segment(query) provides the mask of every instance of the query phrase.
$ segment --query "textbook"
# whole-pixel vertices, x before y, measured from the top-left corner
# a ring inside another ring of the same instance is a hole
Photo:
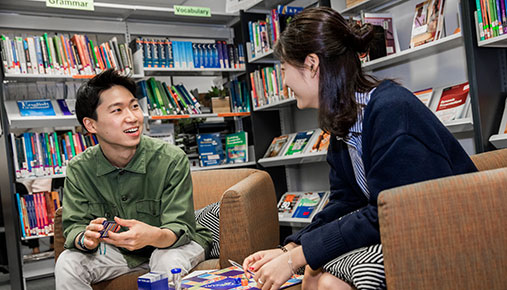
[[[303,153],[313,134],[315,130],[310,130],[308,131],[298,132],[292,140],[286,152],[285,151],[285,156],[286,156]]]
[[[314,192],[286,192],[280,199],[278,206],[278,210],[279,220],[281,223],[302,222],[310,223],[317,212],[321,210],[329,198],[329,191],[316,191]]]
[[[431,99],[433,94],[433,89],[431,88],[427,88],[429,89],[426,89],[414,92],[414,95],[424,104],[428,107],[430,106]]]
[[[285,146],[288,144],[289,136],[290,135],[284,135],[276,137],[275,137],[270,145],[263,158],[275,157],[281,155]]]
[[[188,278],[184,277],[181,282],[181,289],[192,289],[196,290],[215,289],[229,290],[250,289],[259,289],[253,277],[248,280],[246,285],[242,285],[242,280],[246,280],[243,269],[233,266],[231,266],[226,268],[209,272],[194,276]],[[294,275],[279,288],[282,289],[301,283],[304,275]],[[169,285],[169,289],[171,290],[175,289],[173,285]]]
[[[21,116],[56,116],[51,100],[47,99],[42,99],[40,100],[31,100],[17,101],[17,102]]]
[[[243,131],[232,134],[226,135],[225,141],[225,145],[226,157],[227,163],[243,163],[248,162],[248,145],[247,132]]]
[[[467,109],[470,103],[469,92],[469,86],[468,81],[464,83],[460,84],[443,88],[440,94],[440,90],[434,93],[439,97],[438,104],[435,110],[436,116],[443,122],[454,120],[466,117]]]
[[[211,133],[207,134],[197,134],[197,141],[199,153],[200,166],[203,167],[216,165],[220,165],[224,162],[225,156],[221,140],[220,133]]]

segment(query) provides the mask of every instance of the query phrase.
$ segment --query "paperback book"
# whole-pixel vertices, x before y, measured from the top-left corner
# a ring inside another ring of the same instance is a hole
[[[243,163],[248,162],[248,145],[247,132],[243,131],[232,134],[226,135],[225,142],[226,143],[225,147],[227,163]]]
[[[460,84],[443,88],[440,94],[440,89],[435,95],[439,97],[437,106],[435,110],[436,116],[443,122],[450,121],[466,117],[467,110],[470,103],[469,92],[469,86],[468,81],[464,83]]]
[[[308,131],[298,132],[292,140],[292,141],[287,149],[286,153],[285,151],[285,156],[294,155],[303,153],[313,134],[315,130],[310,130]]]
[[[428,107],[430,106],[431,99],[433,94],[433,89],[431,88],[427,89],[426,89],[414,92],[414,95],[424,104]]]
[[[317,131],[313,134],[317,136],[316,137],[311,148],[310,148],[309,152],[320,152],[327,151],[330,141],[330,135],[328,132],[324,131],[321,129],[317,129]]]
[[[42,99],[40,100],[29,100],[17,101],[18,106],[21,116],[56,116],[51,100],[47,99]]]
[[[220,133],[211,133],[207,134],[198,134],[197,139],[199,154],[200,166],[203,167],[216,165],[220,165],[224,162],[225,156],[222,144]]]
[[[413,20],[410,44],[410,48],[412,48],[439,39],[443,36],[444,10],[444,6],[445,0],[427,0],[416,5],[415,12]]]
[[[289,136],[290,135],[284,135],[276,137],[275,137],[270,145],[263,158],[275,157],[278,156],[282,155],[283,150],[286,145],[288,144]]]
[[[64,115],[75,115],[75,106],[76,100],[74,99],[58,99],[57,102],[60,108],[60,109]]]
[[[281,198],[278,204],[278,209],[279,221],[282,223],[300,222],[307,223],[311,222],[316,213],[320,211],[327,202],[329,198],[329,191],[316,191],[314,192],[286,192]]]

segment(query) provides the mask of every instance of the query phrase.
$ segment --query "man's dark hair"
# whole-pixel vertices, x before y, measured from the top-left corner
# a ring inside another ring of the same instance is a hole
[[[136,93],[136,83],[131,78],[121,75],[113,69],[108,69],[89,80],[81,85],[77,92],[76,99],[76,111],[77,119],[84,128],[83,119],[87,117],[97,121],[97,114],[96,109],[100,103],[100,94],[104,91],[116,85],[122,86],[131,92],[135,97]]]

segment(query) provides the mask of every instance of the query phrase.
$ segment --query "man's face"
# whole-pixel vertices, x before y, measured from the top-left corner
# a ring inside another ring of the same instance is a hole
[[[124,149],[135,149],[140,141],[143,128],[143,114],[137,99],[127,89],[122,86],[116,85],[104,91],[100,95],[100,101],[96,110],[97,114],[97,120],[88,119],[91,121],[85,126],[89,132],[96,134],[99,139],[100,147],[108,146],[119,150]]]

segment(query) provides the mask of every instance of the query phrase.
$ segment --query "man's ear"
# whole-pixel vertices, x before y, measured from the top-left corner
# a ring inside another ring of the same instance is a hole
[[[97,132],[96,129],[96,121],[91,118],[87,117],[84,117],[83,119],[83,123],[87,131],[93,134],[95,134]]]
[[[306,67],[310,68],[311,76],[314,77],[315,77],[319,70],[319,66],[320,62],[319,57],[314,53],[310,53],[312,54],[307,55],[305,59],[305,64],[304,62],[305,67]]]

